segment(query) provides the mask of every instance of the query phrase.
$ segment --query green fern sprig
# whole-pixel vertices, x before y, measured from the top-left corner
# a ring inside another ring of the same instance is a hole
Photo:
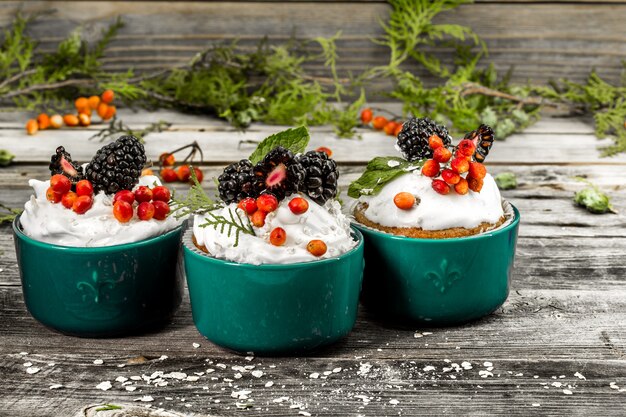
[[[244,221],[236,210],[229,209],[228,208],[229,218],[222,215],[218,215],[210,211],[206,214],[211,217],[206,219],[205,223],[201,224],[200,227],[212,227],[217,231],[219,226],[219,232],[223,234],[226,229],[229,238],[234,232],[235,236],[235,240],[234,247],[237,247],[239,243],[239,238],[241,233],[247,234],[255,236],[254,230],[248,220]]]
[[[190,178],[193,183],[184,199],[179,199],[174,196],[172,198],[173,213],[176,219],[182,218],[192,214],[203,214],[223,207],[222,202],[217,202],[206,194],[198,180],[194,170],[192,166],[190,166]]]

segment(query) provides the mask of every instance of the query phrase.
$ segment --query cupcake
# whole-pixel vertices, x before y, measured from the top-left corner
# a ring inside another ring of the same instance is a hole
[[[352,211],[355,226],[364,233],[366,265],[363,288],[363,302],[373,312],[390,320],[433,324],[454,324],[473,320],[490,313],[502,305],[508,295],[520,213],[509,203],[502,200],[498,187],[483,163],[493,143],[493,130],[486,124],[469,133],[455,145],[446,128],[426,118],[414,118],[407,121],[398,135],[396,147],[404,157],[379,157],[370,162],[365,173],[350,186],[349,195],[356,199]]]
[[[323,152],[313,151],[302,153],[309,137],[305,127],[280,133],[263,141],[251,157],[227,166],[217,180],[219,197],[211,200],[196,183],[190,192],[181,214],[194,213],[193,226],[189,227],[183,239],[186,272],[194,321],[201,334],[214,343],[236,351],[270,355],[308,351],[338,340],[351,330],[355,322],[363,269],[362,242],[359,232],[352,229],[336,198],[338,173],[336,163]],[[300,138],[300,146],[293,146],[286,138]]]
[[[146,160],[143,145],[133,136],[124,136],[99,150],[90,162],[82,166],[73,161],[70,154],[61,145],[50,160],[51,178],[44,181],[32,179],[28,182],[34,191],[23,212],[14,222],[15,244],[26,306],[34,317],[45,325],[68,334],[89,337],[108,337],[144,331],[160,326],[169,320],[181,301],[181,277],[177,265],[183,221],[170,215],[170,192],[153,176],[140,176]]]

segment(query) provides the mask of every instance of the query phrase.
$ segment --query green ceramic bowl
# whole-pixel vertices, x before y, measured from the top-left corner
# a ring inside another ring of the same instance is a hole
[[[33,317],[45,325],[66,334],[82,337],[111,337],[143,332],[160,327],[169,321],[182,300],[182,267],[178,261],[183,225],[163,235],[133,243],[113,246],[88,248],[60,246],[31,239],[22,232],[18,216],[13,223],[14,239],[25,304]]]
[[[339,257],[310,262],[282,265],[276,264],[256,265],[235,263],[210,257],[196,249],[190,241],[192,232],[191,227],[184,238],[184,261],[194,322],[200,333],[215,344],[239,352],[253,352],[258,355],[289,355],[313,350],[336,341],[349,333],[355,324],[363,273],[363,237],[356,229],[352,235],[358,242],[356,247]]]
[[[391,322],[427,325],[452,325],[475,320],[492,312],[502,305],[508,296],[520,218],[518,210],[513,206],[514,218],[509,224],[494,231],[470,237],[443,239],[422,239],[397,236],[378,231],[358,224],[353,224],[364,234],[366,267],[364,274],[362,301],[369,311]]]

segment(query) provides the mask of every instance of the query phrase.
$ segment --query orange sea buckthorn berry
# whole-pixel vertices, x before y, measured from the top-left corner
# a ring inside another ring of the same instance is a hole
[[[285,242],[287,237],[286,232],[283,228],[279,227],[276,227],[271,231],[270,236],[270,243],[275,246],[280,246],[284,245]]]
[[[467,180],[468,184],[468,188],[473,191],[479,193],[481,190],[483,186],[483,181],[484,180],[471,177],[468,177]]]
[[[104,120],[107,114],[109,107],[106,103],[102,102],[98,105],[97,109],[97,113],[100,118]]]
[[[438,162],[443,163],[445,163],[449,161],[452,156],[452,152],[446,148],[442,146],[435,149],[433,153],[433,159]]]
[[[422,167],[422,174],[426,176],[434,178],[435,177],[439,174],[440,170],[440,164],[434,160],[430,159],[430,160],[425,161]]]
[[[458,146],[458,150],[459,152],[467,157],[471,157],[474,153],[476,149],[476,146],[475,146],[473,141],[468,139],[464,139],[459,142]]]
[[[469,163],[467,159],[461,158],[455,158],[451,161],[450,166],[452,170],[459,174],[463,174],[469,170]]]
[[[93,110],[97,110],[98,106],[99,105],[101,100],[99,96],[95,95],[94,96],[90,96],[88,99],[88,106]]]
[[[372,110],[370,108],[366,108],[361,111],[361,115],[360,115],[362,123],[365,124],[371,123],[373,116]]]
[[[107,90],[106,90],[102,93],[101,98],[102,102],[109,104],[113,102],[115,96],[113,91],[109,89]]]
[[[79,120],[77,116],[72,114],[67,114],[63,116],[63,120],[66,125],[71,127],[76,126],[79,124]]]
[[[457,194],[464,195],[468,193],[468,181],[464,178],[460,177],[460,178],[459,182],[455,185],[454,186],[455,191]]]
[[[112,105],[111,104],[108,108],[104,118],[104,120],[108,120],[114,117],[116,113],[116,107]]]
[[[438,193],[444,195],[448,194],[450,191],[450,187],[446,182],[442,180],[437,179],[432,181],[432,188]]]
[[[77,111],[81,111],[82,109],[89,108],[89,102],[87,98],[85,97],[80,97],[75,100],[75,107]]]
[[[396,128],[397,124],[395,121],[390,121],[385,125],[383,129],[386,134],[392,136]]]
[[[401,131],[403,127],[403,123],[397,123],[393,133],[393,135],[397,137]]]
[[[43,113],[41,113],[37,118],[38,126],[40,130],[44,130],[50,127],[51,123],[50,118],[47,114]]]
[[[405,210],[409,210],[413,208],[415,204],[416,200],[414,195],[410,193],[406,192],[400,192],[394,196],[393,200],[395,205],[400,209]]]
[[[321,240],[320,240],[314,239],[316,240],[311,240],[307,245],[307,251],[308,251],[314,256],[319,257],[325,254],[327,250],[327,245]]]
[[[91,123],[91,117],[87,114],[83,113],[79,113],[78,117],[80,125],[83,126],[89,126]]]
[[[53,128],[57,129],[63,126],[63,118],[61,115],[57,114],[56,114],[50,117],[50,126]]]
[[[37,120],[33,119],[29,119],[31,120],[28,120],[25,127],[28,135],[34,135],[38,132],[39,128]]]
[[[373,118],[372,125],[375,128],[373,129],[381,130],[383,129],[388,122],[388,121],[385,117],[381,116],[378,116]]]
[[[486,168],[482,163],[476,162],[470,162],[469,165],[468,175],[473,178],[480,179],[478,180],[482,180],[485,178],[486,174],[487,173]]]
[[[461,178],[459,174],[450,169],[444,169],[441,174],[442,178],[446,183],[450,185],[454,185],[459,183]]]
[[[437,135],[433,135],[429,137],[429,147],[434,150],[439,149],[437,148],[443,147],[443,142],[441,138]]]

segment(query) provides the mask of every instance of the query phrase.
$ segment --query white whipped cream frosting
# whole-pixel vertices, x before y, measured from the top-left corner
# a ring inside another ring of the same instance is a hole
[[[50,185],[50,181],[40,181],[31,179],[28,184],[33,188],[35,193],[25,205],[24,211],[20,217],[22,229],[26,235],[36,240],[57,245],[76,247],[102,247],[130,243],[161,235],[179,226],[184,219],[177,220],[174,216],[169,215],[165,220],[152,219],[147,221],[142,221],[134,214],[132,219],[126,223],[121,223],[113,216],[113,195],[106,195],[103,191],[94,196],[93,206],[85,213],[79,215],[72,210],[66,208],[60,203],[54,204],[46,199],[46,191]],[[152,187],[161,184],[157,176],[142,176],[136,188],[141,185]]]
[[[220,227],[201,227],[209,216],[205,214],[195,216],[193,230],[197,244],[205,246],[211,255],[218,258],[240,263],[255,264],[286,264],[311,261],[339,256],[355,247],[356,243],[351,236],[349,219],[341,212],[340,204],[334,200],[329,200],[323,207],[304,195],[294,195],[284,198],[275,211],[268,214],[264,226],[260,228],[252,226],[256,236],[240,233],[238,245],[235,247],[235,234],[228,235],[228,227],[222,232]],[[319,258],[306,251],[306,247],[309,241],[316,239],[323,240],[327,246],[327,252]],[[307,200],[309,207],[305,213],[298,215],[292,213],[288,206],[289,201],[298,196]],[[277,227],[284,228],[287,238],[283,246],[273,246],[269,240],[270,232]],[[238,209],[237,204],[232,203],[212,213],[230,218],[229,210],[237,211],[242,219],[246,221],[244,212]]]
[[[470,190],[467,195],[458,195],[452,190],[448,195],[441,195],[432,188],[432,179],[424,176],[417,172],[412,172],[403,175],[386,184],[376,196],[361,196],[358,201],[367,203],[368,206],[364,213],[367,218],[383,226],[394,227],[421,228],[425,230],[440,230],[457,227],[469,228],[478,227],[482,222],[495,223],[504,215],[500,192],[492,176],[487,173],[481,191],[477,193]],[[395,195],[401,192],[408,192],[419,198],[419,204],[409,210],[403,210],[396,207],[393,201]]]

